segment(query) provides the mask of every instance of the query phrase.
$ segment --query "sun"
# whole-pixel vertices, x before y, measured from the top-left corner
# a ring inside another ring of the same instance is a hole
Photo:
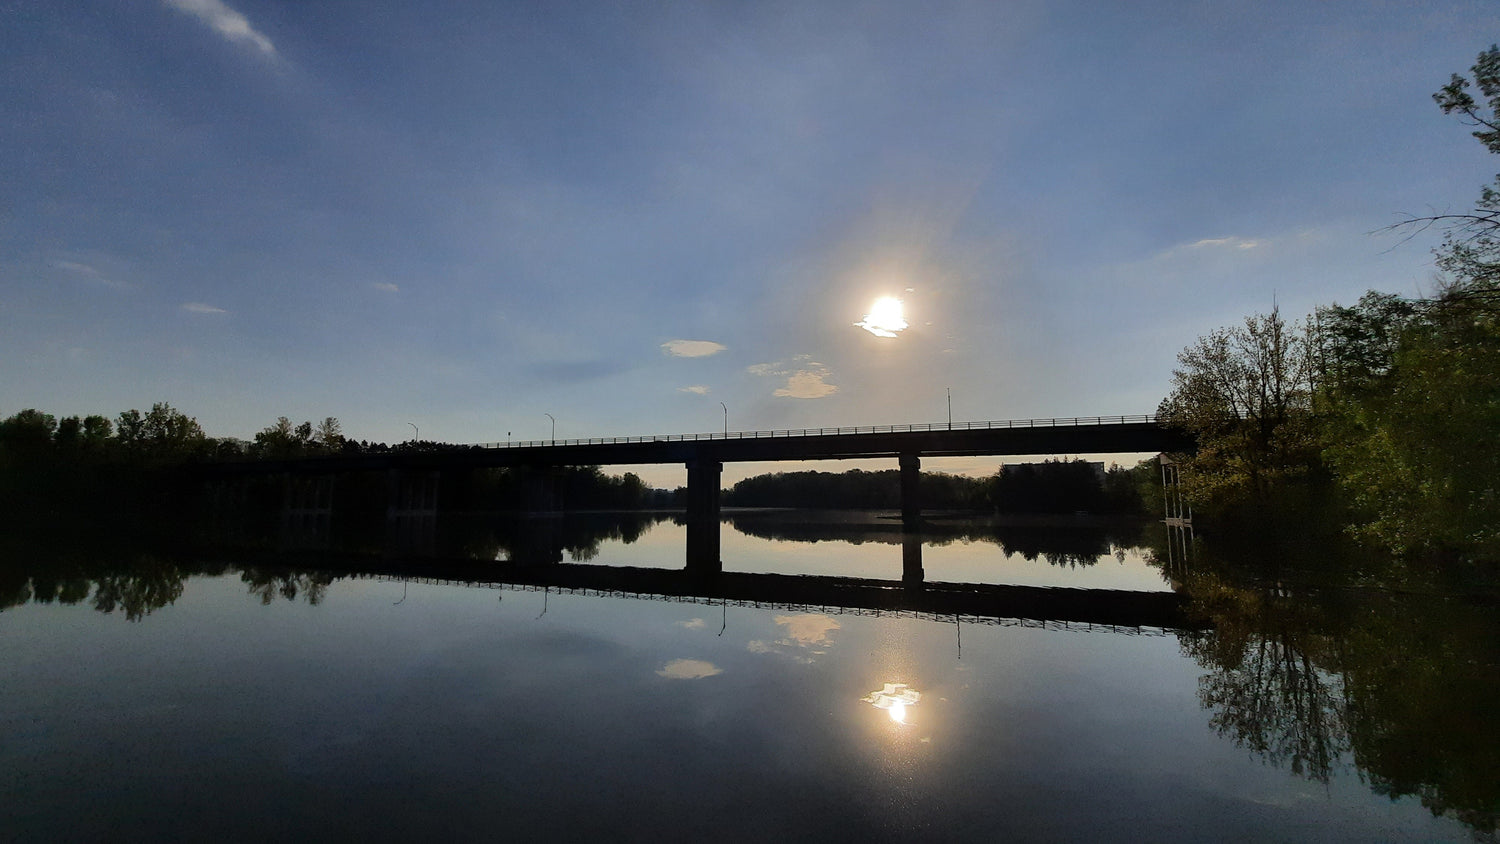
[[[904,307],[902,301],[894,297],[887,296],[876,299],[862,321],[854,324],[879,337],[892,338],[897,337],[900,332],[908,327],[908,323],[904,317]]]

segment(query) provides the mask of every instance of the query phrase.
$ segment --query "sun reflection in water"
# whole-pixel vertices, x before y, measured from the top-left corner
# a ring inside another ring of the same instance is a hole
[[[907,708],[918,703],[921,698],[921,693],[903,683],[885,683],[883,688],[872,692],[860,700],[870,703],[877,708],[887,710],[892,721],[906,725]]]

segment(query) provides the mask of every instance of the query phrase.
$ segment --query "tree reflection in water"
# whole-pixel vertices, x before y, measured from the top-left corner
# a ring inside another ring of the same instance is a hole
[[[262,605],[270,605],[278,596],[288,601],[294,601],[300,596],[310,605],[318,605],[323,601],[328,586],[338,578],[326,571],[293,571],[282,569],[269,569],[261,567],[249,567],[241,571],[241,580],[248,585],[248,594],[258,596]]]
[[[1022,517],[1006,520],[984,518],[926,519],[918,531],[924,545],[943,547],[955,542],[988,542],[1031,563],[1039,559],[1059,568],[1082,568],[1094,565],[1102,558],[1142,544],[1143,523],[1127,518]],[[840,541],[856,545],[868,542],[902,544],[905,535],[899,521],[876,518],[876,514],[857,511],[755,511],[728,514],[725,519],[733,528],[745,534],[771,540],[803,542]]]
[[[1342,767],[1352,766],[1374,792],[1395,798],[1414,796],[1433,813],[1454,816],[1479,833],[1493,835],[1500,820],[1500,730],[1491,714],[1500,697],[1500,634],[1493,583],[1455,581],[1450,573],[1425,572],[1393,562],[1341,559],[1337,548],[1299,567],[1296,553],[1276,564],[1212,559],[1200,542],[1192,566],[1176,568],[1176,585],[1190,595],[1194,612],[1211,622],[1210,629],[1178,633],[1183,652],[1208,671],[1199,680],[1199,698],[1217,732],[1272,764],[1324,783]]]
[[[1435,814],[1454,816],[1481,834],[1494,835],[1500,814],[1500,733],[1491,711],[1500,696],[1500,590],[1433,570],[1370,559],[1310,542],[1298,549],[1244,550],[1235,558],[1215,557],[1201,541],[1167,554],[1168,542],[1160,525],[1135,538],[1106,529],[1078,531],[1066,546],[1016,526],[932,524],[935,541],[1000,541],[1013,552],[1084,564],[1119,546],[1147,544],[1177,591],[1185,593],[1207,628],[1177,633],[1182,651],[1203,669],[1197,692],[1210,724],[1224,739],[1297,776],[1324,783],[1350,768],[1376,793],[1395,798],[1414,797]],[[136,622],[182,598],[187,577],[230,572],[230,567],[195,554],[123,553],[116,545],[88,549],[0,547],[0,611],[27,603],[83,605]],[[603,541],[634,539],[666,514],[512,521],[474,520],[437,537],[472,560],[516,559],[544,564],[560,561],[564,550],[578,560],[592,558]],[[305,555],[259,552],[256,560],[236,569],[249,594],[265,605],[282,600],[320,604],[338,577],[358,573],[369,557],[324,550]],[[734,527],[768,538],[899,542],[900,525],[833,526],[735,516]]]

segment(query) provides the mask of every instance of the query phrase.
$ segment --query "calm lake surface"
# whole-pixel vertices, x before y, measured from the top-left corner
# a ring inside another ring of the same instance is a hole
[[[545,587],[424,583],[420,559],[403,557],[396,575],[388,557],[364,575],[339,551],[159,552],[9,546],[0,568],[0,837],[16,840],[359,838],[851,839],[1026,840],[1468,840],[1493,833],[1497,804],[1497,621],[1492,596],[1404,576],[1390,583],[1343,564],[1300,581],[1292,570],[1238,570],[1197,544],[1180,560],[1160,525],[1129,529],[1089,524],[1029,526],[938,524],[921,548],[926,581],[1181,593],[1200,621],[1186,629],[1141,628],[714,599],[694,600]],[[900,525],[864,514],[726,514],[722,541],[726,571],[901,579]],[[681,568],[685,528],[671,519],[595,517],[590,528],[547,526],[564,565]],[[468,543],[473,558],[508,559],[522,529],[510,525]]]

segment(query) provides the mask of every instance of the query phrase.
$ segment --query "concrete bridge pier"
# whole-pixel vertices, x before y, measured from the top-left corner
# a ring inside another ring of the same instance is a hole
[[[329,541],[331,530],[334,478],[325,475],[305,476],[289,476],[283,479],[281,519],[281,541],[296,547],[319,547]]]
[[[922,557],[922,536],[909,525],[904,530],[902,543],[903,557],[903,565],[902,580],[905,585],[912,586],[923,584],[925,576]]]
[[[907,526],[915,526],[921,522],[921,506],[919,490],[920,478],[920,462],[919,455],[915,453],[903,453],[899,455],[901,507],[903,524]]]
[[[720,537],[720,489],[723,464],[713,460],[694,460],[687,463],[687,569],[696,573],[715,574],[722,572]]]
[[[420,471],[414,472],[391,469],[387,471],[387,532],[389,545],[402,550],[417,551],[431,551],[435,541],[440,475],[438,471]]]

